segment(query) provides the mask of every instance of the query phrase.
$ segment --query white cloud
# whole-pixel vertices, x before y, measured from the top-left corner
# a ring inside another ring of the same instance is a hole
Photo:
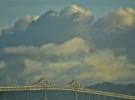
[[[111,12],[107,15],[97,20],[97,23],[96,21],[95,25],[97,28],[97,30],[101,31],[105,31],[107,34],[112,32],[116,32],[117,34],[117,32],[127,30],[133,27],[134,25],[135,27],[135,10],[131,8],[119,8],[117,9],[116,9]]]
[[[6,65],[7,64],[3,61],[0,61],[0,69],[4,68]]]
[[[35,70],[36,72],[38,68],[39,70],[42,65],[43,64],[37,61],[33,61],[28,59],[25,60],[25,64],[27,67],[26,66],[27,70],[27,71],[31,71],[31,72]]]
[[[14,33],[11,35],[15,34],[15,37],[8,37],[11,45],[18,44],[16,43],[27,44],[40,44],[53,42],[54,43],[62,43],[72,38],[77,37],[87,37],[83,34],[86,34],[88,31],[88,26],[93,20],[93,15],[91,11],[89,10],[87,10],[76,5],[72,5],[65,7],[65,8],[58,12],[53,10],[47,12],[39,17],[27,16],[24,18],[19,20],[15,23],[13,28],[7,29],[2,31],[2,34],[7,34]],[[5,43],[5,45],[8,45],[8,43]],[[8,41],[3,41],[6,42]],[[25,43],[24,41],[25,39]]]
[[[88,44],[86,41],[81,38],[74,38],[70,40],[69,40],[62,44],[59,44],[59,45],[51,43],[42,45],[41,47],[29,46],[25,46],[9,47],[5,48],[5,53],[18,54],[36,55],[67,55],[78,54],[82,52],[86,53],[93,48],[93,45],[92,44]]]
[[[38,78],[45,76],[49,79],[58,81],[63,82],[62,78],[63,79],[66,78],[68,79],[64,81],[70,80],[73,78],[77,79],[81,81],[92,80],[93,82],[102,81],[114,81],[122,79],[120,80],[126,80],[130,77],[134,77],[134,73],[135,72],[130,69],[134,69],[134,64],[130,63],[125,55],[117,55],[115,54],[117,50],[113,50],[109,49],[98,50],[92,45],[87,41],[87,42],[81,38],[74,38],[70,40],[69,40],[62,44],[55,44],[51,43],[42,45],[41,47],[29,46],[23,46],[11,47],[5,48],[5,53],[12,54],[27,55],[27,57],[29,57],[28,55],[32,56],[33,58],[29,59],[25,59],[24,64],[26,65],[22,74],[22,78],[28,83],[29,83],[31,79],[34,83]]]
[[[52,58],[49,58],[47,60],[43,58],[38,60],[34,60],[26,59],[25,62],[25,68],[23,72],[23,76],[26,82],[28,83],[31,81],[35,82],[39,78],[44,76],[49,79],[58,82],[58,81],[62,82],[66,82],[73,79],[76,79],[82,82],[83,81],[87,81],[88,83],[93,82],[113,81],[123,80],[127,80],[130,78],[134,77],[135,75],[134,76],[135,71],[131,70],[135,68],[135,65],[129,62],[128,61],[125,55],[116,56],[114,51],[108,49],[104,50],[98,50],[92,51],[81,56],[80,54],[76,57],[70,57],[66,56],[66,60],[64,56],[58,56],[52,57],[58,60],[52,60]],[[67,78],[66,79],[66,80],[63,79]]]
[[[115,53],[111,50],[105,50],[103,51],[97,51],[94,53],[86,57],[85,57],[84,61],[84,65],[88,66],[89,68],[89,69],[83,72],[79,75],[77,77],[78,79],[87,80],[91,79],[99,81],[112,81],[122,79],[128,79],[129,77],[133,77],[134,75],[134,71],[132,72],[130,68],[130,67],[135,66],[135,65],[130,65],[130,63],[128,62],[126,57],[124,56],[115,56]]]
[[[0,64],[0,69],[5,67],[6,65],[9,66],[5,68],[9,71],[4,73],[4,75],[11,77],[8,73],[16,72],[17,79],[21,77],[26,82],[33,82],[44,76],[49,79],[55,81],[66,82],[72,79],[77,79],[81,81],[88,81],[88,83],[94,82],[105,81],[115,81],[133,79],[135,75],[134,76],[135,71],[130,69],[134,69],[134,63],[129,62],[134,59],[129,59],[125,53],[128,49],[132,49],[134,52],[134,30],[126,32],[130,34],[123,33],[123,31],[132,29],[135,25],[135,11],[131,8],[121,8],[114,10],[107,15],[97,20],[94,24],[92,23],[93,19],[93,14],[88,10],[82,8],[76,5],[69,5],[59,12],[55,11],[49,11],[44,14],[38,18],[36,17],[28,16],[24,18],[17,21],[12,28],[5,30],[7,34],[12,32],[15,35],[11,34],[10,36],[0,37],[0,42],[3,46],[4,50],[2,48],[0,51],[4,56],[2,59],[6,60],[6,64],[2,61]],[[115,32],[120,32],[124,34],[117,34],[116,33],[114,37],[108,33]],[[11,68],[15,68],[14,72]],[[123,47],[125,49],[119,49]],[[96,30],[94,30],[96,26]],[[129,35],[129,39],[127,38]],[[22,33],[19,32],[22,31]]]
[[[32,21],[36,21],[39,17],[40,16],[32,16],[28,15],[24,17],[25,18],[20,19],[15,23],[13,31],[16,32],[20,31],[24,31]]]
[[[32,16],[29,15],[25,16],[25,17],[18,20],[16,22],[13,27],[11,27],[7,29],[5,29],[1,31],[1,35],[5,35],[15,33],[22,31],[25,31],[30,23],[33,21],[35,21],[40,17],[36,16]]]
[[[77,6],[78,5],[72,5],[65,7],[60,13],[60,15],[65,16],[71,16],[72,15],[75,19],[72,20],[75,21],[79,22],[79,21],[83,22],[87,22],[88,23],[92,20],[94,20],[92,18],[93,14],[88,10],[86,10]]]
[[[80,62],[71,61],[67,60],[69,61],[63,61],[63,60],[58,62],[54,62],[50,60],[51,61],[41,60],[40,61],[34,60],[26,59],[24,63],[25,64],[25,68],[23,72],[22,73],[23,76],[22,76],[25,80],[27,83],[31,83],[33,80],[33,82],[37,80],[42,77],[46,77],[47,78],[56,80],[57,79],[61,81],[63,80],[60,80],[65,78],[66,77],[64,76],[70,77],[70,75],[66,75],[65,71],[66,72],[68,70],[74,67],[75,66],[80,65]],[[59,57],[58,59],[60,59]],[[65,72],[65,75],[64,74]]]

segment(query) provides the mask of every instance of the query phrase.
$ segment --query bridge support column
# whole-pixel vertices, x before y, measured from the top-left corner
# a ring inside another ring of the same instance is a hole
[[[78,100],[78,95],[76,91],[75,94],[75,100]]]
[[[5,100],[6,99],[5,92],[3,92],[3,100]]]
[[[113,100],[113,97],[111,95],[110,100]]]
[[[72,91],[72,99],[70,100],[78,100],[78,95],[76,91],[74,91],[76,92]]]
[[[96,100],[98,100],[98,93],[96,96]]]
[[[15,98],[15,91],[12,91],[13,100],[17,100]]]
[[[28,100],[28,90],[26,90],[25,93],[25,100]]]
[[[2,91],[0,93],[0,100],[5,100],[5,93],[6,92]]]
[[[44,90],[44,100],[47,100],[47,93],[45,89]]]
[[[88,100],[91,100],[91,97],[89,93],[88,96]]]
[[[103,100],[106,100],[106,96],[104,95],[103,99],[104,98]]]
[[[18,91],[14,91],[14,100],[18,100]]]
[[[1,100],[2,94],[0,90],[0,100]]]

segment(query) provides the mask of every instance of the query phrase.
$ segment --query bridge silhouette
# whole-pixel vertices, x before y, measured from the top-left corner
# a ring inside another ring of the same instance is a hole
[[[47,91],[49,90],[54,91],[52,90],[63,91],[70,91],[75,93],[75,97],[74,100],[78,100],[78,93],[84,93],[90,95],[92,94],[97,96],[96,99],[97,100],[98,100],[98,96],[103,96],[104,100],[109,100],[105,98],[107,97],[111,97],[111,98],[111,99],[111,100],[116,100],[117,98],[121,100],[135,100],[135,96],[133,96],[121,94],[114,93],[101,91],[93,90],[87,88],[81,85],[78,81],[74,80],[73,80],[68,84],[61,85],[57,84],[53,84],[48,81],[44,78],[42,78],[30,86],[4,86],[0,87],[0,92],[2,95],[0,98],[0,100],[6,100],[5,97],[5,92],[14,91],[12,92],[19,91],[26,91],[25,94],[25,98],[26,96],[25,100],[26,100],[30,99],[28,97],[28,92],[31,91],[41,90],[44,91],[44,99],[42,100],[48,100],[47,97]],[[19,100],[21,99],[17,99],[17,98],[14,100]],[[89,100],[90,100],[90,96],[89,95]],[[115,98],[116,99],[113,99],[112,98]]]

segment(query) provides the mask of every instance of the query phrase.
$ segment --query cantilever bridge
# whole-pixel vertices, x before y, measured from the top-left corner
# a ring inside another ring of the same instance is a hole
[[[27,91],[26,94],[26,100],[28,100],[27,94],[28,96],[28,91],[40,90],[44,90],[45,91],[45,95],[44,100],[47,100],[46,90],[56,90],[60,91],[62,90],[67,91],[71,91],[76,93],[75,99],[73,100],[78,100],[77,93],[85,93],[90,95],[93,94],[99,96],[104,96],[104,99],[105,100],[108,100],[106,99],[105,98],[105,96],[113,98],[117,98],[121,100],[135,100],[135,96],[126,95],[122,94],[113,93],[109,92],[100,91],[88,89],[81,85],[80,84],[80,83],[74,80],[70,82],[70,83],[66,85],[62,85],[52,84],[48,82],[45,78],[41,78],[41,79],[37,81],[37,82],[30,86],[21,86],[5,87],[0,87],[0,93],[2,92],[17,91]],[[0,97],[0,100],[4,100],[5,100],[5,96],[4,95],[2,99]],[[16,99],[19,100],[21,99]],[[112,99],[115,100],[117,99]],[[98,100],[98,98],[96,99]]]

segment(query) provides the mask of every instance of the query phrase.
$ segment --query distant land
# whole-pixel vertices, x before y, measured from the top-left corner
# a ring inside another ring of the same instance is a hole
[[[87,87],[90,89],[104,91],[116,93],[124,94],[128,95],[132,95],[135,96],[135,84],[131,83],[126,85],[121,84],[117,84],[108,82],[104,82],[102,83],[98,83],[94,85]]]

